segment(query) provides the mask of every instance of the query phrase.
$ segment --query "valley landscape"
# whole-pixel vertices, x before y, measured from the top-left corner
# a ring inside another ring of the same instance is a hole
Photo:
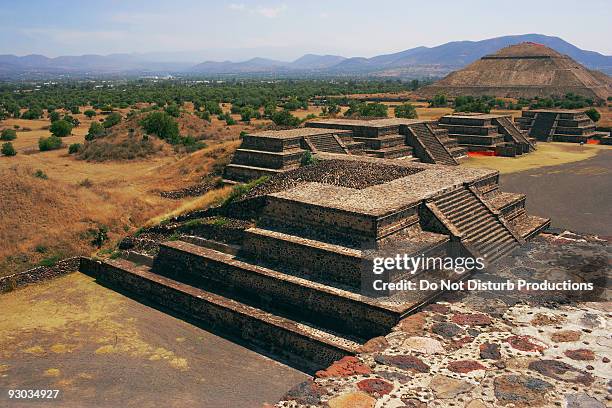
[[[152,21],[175,24],[167,15],[133,13],[130,6],[109,17],[98,6],[99,32],[41,29],[49,38],[49,55],[39,55],[34,28],[0,33],[16,43],[0,52],[0,260],[0,405],[10,407],[265,407],[377,408],[382,407],[604,407],[610,403],[610,274],[612,138],[612,57],[594,37],[589,47],[577,47],[570,40],[586,38],[567,28],[547,34],[492,35],[466,41],[456,28],[436,45],[418,46],[423,36],[408,39],[400,52],[379,45],[365,57],[346,57],[335,51],[348,35],[360,39],[363,50],[375,43],[355,21],[396,21],[388,14],[361,16],[357,9],[342,11],[352,17],[341,30],[326,13],[304,9],[304,20],[326,23],[308,42],[293,44],[289,53],[262,34],[269,31],[307,38],[299,29],[283,26],[296,7],[229,3],[165,10],[168,16],[199,14],[211,27],[178,27],[161,37],[146,31],[160,48],[149,48],[138,34]],[[197,32],[216,38],[216,21],[232,23],[235,37],[271,46],[241,50],[199,46],[181,52]],[[121,42],[92,42],[88,53],[78,52],[87,36],[113,39],[126,34],[134,43],[129,53]],[[14,17],[58,12],[44,1],[39,12],[20,5],[6,12]],[[262,19],[261,37],[254,40],[243,32]],[[323,46],[315,40],[328,31],[340,34]],[[401,257],[433,264],[401,265]],[[531,17],[542,19],[545,12],[535,5]],[[501,20],[483,9],[478,12],[501,25]],[[437,16],[444,22],[450,15],[451,6]]]

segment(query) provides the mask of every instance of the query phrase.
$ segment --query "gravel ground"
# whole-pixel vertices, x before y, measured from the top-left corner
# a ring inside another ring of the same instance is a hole
[[[306,166],[274,176],[265,182],[251,189],[242,199],[248,199],[292,188],[302,182],[315,182],[357,189],[363,189],[375,185],[384,183],[420,172],[422,169],[370,163],[339,160],[325,160],[314,165]]]

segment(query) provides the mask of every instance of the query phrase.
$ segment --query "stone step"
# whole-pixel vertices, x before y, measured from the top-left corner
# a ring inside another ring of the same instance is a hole
[[[402,145],[398,145],[400,146],[396,146],[380,149],[379,150],[367,149],[365,151],[366,153],[375,157],[381,158],[385,158],[389,159],[403,157],[412,155],[412,148],[408,146]]]
[[[473,211],[469,212],[467,211],[463,214],[453,219],[453,221],[459,228],[463,228],[486,215],[486,211],[480,206],[480,211]]]
[[[477,238],[482,236],[482,234],[492,230],[498,226],[496,226],[497,220],[492,216],[485,216],[480,219],[479,222],[473,224],[463,230],[463,236],[465,239],[474,240]]]
[[[261,167],[233,164],[229,164],[225,167],[224,174],[224,179],[242,182],[246,182],[265,176],[270,176],[290,169],[299,167],[299,164],[294,167],[286,168],[282,170]]]
[[[458,201],[462,200],[466,197],[469,196],[470,192],[462,188],[458,188],[446,194],[435,199],[435,204],[439,207],[445,208],[453,204]]]
[[[270,313],[260,309],[226,297],[198,288],[190,286],[172,279],[152,272],[148,267],[136,265],[124,260],[110,260],[103,262],[86,259],[81,265],[81,269],[101,282],[130,293],[141,299],[158,304],[192,320],[200,322],[206,327],[241,340],[256,348],[281,357],[307,371],[314,371],[346,356],[356,354],[359,343],[325,330]]]
[[[232,164],[258,167],[274,169],[281,169],[289,165],[299,165],[301,158],[303,157],[304,151],[300,149],[294,149],[289,151],[279,152],[269,152],[238,148],[235,152],[232,160]]]
[[[388,333],[403,314],[400,307],[383,304],[370,297],[305,279],[252,263],[231,255],[179,241],[172,241],[160,244],[160,250],[153,267],[154,272],[185,283],[238,301],[256,308],[295,320],[307,322],[354,338],[361,341]]]
[[[500,247],[497,247],[495,251],[492,251],[484,255],[489,264],[496,262],[498,260],[504,256],[512,252],[512,251],[520,246],[517,242],[510,242]]]
[[[259,259],[271,264],[283,264],[291,267],[292,271],[296,271],[304,277],[322,282],[330,282],[348,286],[354,289],[359,289],[361,282],[361,269],[364,263],[362,250],[323,242],[281,232],[258,228],[250,228],[246,230],[241,253],[251,259]]]
[[[365,210],[360,212],[316,204],[288,197],[282,192],[269,195],[267,199],[267,204],[260,222],[264,227],[270,226],[272,230],[300,232],[294,235],[309,237],[328,242],[325,236],[345,238],[358,242],[367,242],[384,237],[418,222],[419,218],[417,205],[382,214],[370,213]]]
[[[474,201],[468,200],[458,201],[454,206],[444,208],[445,211],[448,217],[454,221],[454,222],[464,215],[469,211],[474,211],[482,208],[482,204]]]
[[[369,138],[355,137],[354,140],[365,144],[367,149],[376,150],[397,146],[401,146],[405,145],[405,136],[397,134],[395,135],[387,135],[374,138]]]

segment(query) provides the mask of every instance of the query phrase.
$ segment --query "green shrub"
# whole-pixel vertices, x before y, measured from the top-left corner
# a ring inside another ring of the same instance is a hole
[[[9,141],[14,140],[17,138],[17,134],[15,130],[14,129],[10,129],[6,128],[8,129],[3,129],[1,133],[0,134],[0,140],[5,141]]]
[[[174,104],[168,106],[164,109],[166,113],[174,117],[179,117],[180,115],[180,110],[178,106]]]
[[[82,146],[80,143],[74,143],[69,146],[68,153],[71,154],[77,153],[81,150]]]
[[[294,116],[287,110],[283,110],[275,112],[271,115],[271,119],[276,125],[283,126],[291,126],[296,127],[301,123],[300,119]]]
[[[60,138],[52,135],[53,136],[47,137],[41,137],[39,140],[39,147],[40,151],[46,151],[53,150],[61,148],[62,144],[62,142]]]
[[[442,94],[436,94],[429,102],[429,107],[443,107],[447,106],[448,102],[446,95]]]
[[[413,104],[407,103],[403,104],[395,107],[395,117],[400,118],[416,119],[418,117],[416,109]]]
[[[244,184],[239,184],[234,186],[230,194],[227,198],[223,203],[223,205],[226,205],[237,200],[243,196],[247,193],[253,188],[267,181],[269,177],[265,176],[260,177],[260,178],[253,180],[248,183]]]
[[[61,119],[61,116],[59,112],[55,111],[50,111],[48,115],[49,119],[52,123]]]
[[[121,122],[122,116],[117,112],[111,112],[106,118],[103,123],[104,128],[109,128],[118,124]]]
[[[40,266],[51,267],[53,266],[62,259],[62,255],[57,254],[46,258],[40,261],[38,265]]]
[[[48,179],[48,177],[44,171],[40,169],[38,169],[33,173],[34,177],[39,178],[44,180]]]
[[[85,137],[85,141],[90,141],[104,134],[105,134],[105,129],[103,125],[98,122],[92,122],[90,125],[88,132]]]
[[[306,151],[303,155],[301,159],[301,164],[302,166],[313,165],[318,163],[318,161],[310,151]]]
[[[584,112],[593,122],[597,122],[600,120],[601,116],[601,114],[594,108],[590,108]]]
[[[179,131],[178,124],[174,118],[165,112],[154,112],[147,115],[145,118],[140,121],[140,124],[147,133],[154,134],[163,139],[171,141],[179,138]]]
[[[11,142],[5,142],[7,143],[3,143],[1,148],[0,151],[4,156],[15,156],[17,153]]]
[[[53,136],[60,137],[64,137],[70,135],[73,127],[73,124],[65,120],[57,120],[52,123],[49,129]]]
[[[89,109],[84,111],[84,115],[88,117],[89,118],[91,118],[96,115],[96,111],[91,109]]]

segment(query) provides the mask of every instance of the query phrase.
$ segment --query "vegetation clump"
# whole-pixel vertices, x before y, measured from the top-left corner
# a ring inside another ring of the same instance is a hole
[[[105,128],[109,128],[114,126],[120,123],[122,119],[122,115],[117,112],[111,112],[106,118],[103,123],[103,127]]]
[[[353,101],[349,103],[349,109],[345,112],[344,116],[351,117],[388,117],[388,107],[381,103],[362,103]]]
[[[0,151],[4,156],[15,156],[17,153],[12,143],[10,142],[5,142],[7,143],[3,143],[1,148]]]
[[[53,136],[60,137],[65,137],[71,134],[73,128],[73,124],[66,120],[57,120],[52,123],[49,130]]]
[[[147,133],[153,134],[162,139],[170,141],[178,139],[179,135],[179,131],[178,124],[174,118],[165,112],[152,112],[139,122],[140,124]]]
[[[8,129],[3,129],[1,133],[0,134],[0,140],[5,141],[11,141],[16,139],[17,138],[17,134],[15,130],[14,129],[10,129],[6,128]]]
[[[54,135],[47,137],[41,137],[38,142],[40,151],[47,151],[54,150],[58,149],[62,147],[62,142],[61,138]]]
[[[414,119],[418,118],[417,112],[415,106],[409,103],[405,103],[403,104],[395,107],[395,117],[399,118],[403,118]]]
[[[584,112],[593,122],[597,122],[600,120],[601,116],[601,114],[594,108],[590,108]]]

